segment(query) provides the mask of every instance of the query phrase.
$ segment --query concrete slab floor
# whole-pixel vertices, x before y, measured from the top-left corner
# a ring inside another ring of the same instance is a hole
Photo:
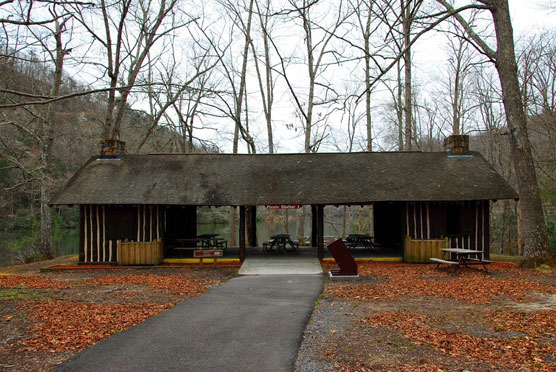
[[[318,259],[313,257],[293,256],[275,257],[252,257],[246,258],[239,271],[239,275],[311,275],[322,274],[322,268]]]

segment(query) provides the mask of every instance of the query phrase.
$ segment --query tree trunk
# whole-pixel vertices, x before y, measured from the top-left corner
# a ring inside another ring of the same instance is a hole
[[[365,105],[366,115],[367,147],[367,151],[372,152],[372,138],[371,95],[371,69],[370,64],[371,60],[370,51],[371,22],[371,13],[370,8],[367,15],[365,30],[364,33],[365,73]]]
[[[496,65],[502,89],[504,107],[510,132],[510,147],[515,169],[518,189],[520,196],[520,207],[522,222],[524,249],[524,254],[519,266],[526,267],[534,267],[540,264],[547,263],[555,264],[550,254],[547,233],[532,154],[527,129],[527,119],[523,107],[518,79],[518,72],[515,56],[513,34],[508,4],[508,0],[492,0],[492,13],[497,41],[497,52]]]
[[[403,29],[404,45],[405,51],[403,56],[404,66],[404,108],[405,136],[405,150],[412,150],[412,99],[411,74],[412,76],[411,67],[411,51],[409,47],[411,41],[410,38],[411,21],[410,0],[402,0],[402,17]]]
[[[52,244],[52,220],[51,209],[48,204],[50,197],[51,178],[52,156],[52,149],[54,137],[54,103],[50,103],[47,108],[46,118],[42,124],[42,136],[41,151],[40,155],[42,168],[42,173],[40,189],[40,226],[41,246],[40,251],[42,258],[48,259],[53,258],[54,254]],[[56,30],[54,33],[56,44],[55,66],[54,77],[51,88],[50,95],[54,97],[59,95],[62,79],[64,58],[67,53],[63,48],[62,35],[65,26],[56,21]]]
[[[403,90],[401,76],[401,66],[398,61],[397,72],[397,85],[398,89],[397,92],[396,109],[398,128],[398,151],[404,151],[404,141],[403,118],[403,113],[402,94]]]

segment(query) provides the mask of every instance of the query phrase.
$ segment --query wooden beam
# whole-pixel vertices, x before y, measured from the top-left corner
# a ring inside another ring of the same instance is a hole
[[[246,244],[245,238],[246,226],[245,222],[246,216],[246,207],[244,206],[240,206],[239,225],[239,258],[242,263],[245,259],[245,242]]]
[[[324,206],[322,205],[318,205],[317,208],[318,211],[317,216],[317,246],[318,258],[322,260],[324,257]]]

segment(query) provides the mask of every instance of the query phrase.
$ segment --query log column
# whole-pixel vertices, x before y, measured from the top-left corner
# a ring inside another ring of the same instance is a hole
[[[247,207],[246,221],[248,245],[253,247],[257,247],[257,232],[256,228],[257,220],[256,210],[256,206]]]
[[[240,224],[239,229],[239,258],[242,263],[245,259],[245,246],[246,241],[245,237],[246,229],[246,207],[244,206],[240,206],[240,210],[239,221]]]
[[[490,225],[489,221],[490,221],[489,217],[490,215],[489,211],[490,203],[488,200],[484,200],[486,201],[483,201],[484,205],[483,221],[484,231],[484,239],[485,245],[483,249],[484,251],[483,255],[485,259],[489,260],[490,258]]]
[[[79,247],[79,263],[84,263],[85,261],[85,251],[87,248],[85,245],[85,236],[86,232],[85,228],[85,219],[84,210],[85,206],[81,205],[79,206],[80,212],[80,220]]]
[[[321,261],[324,257],[324,206],[322,205],[318,205],[317,208],[317,247],[318,257]]]
[[[311,205],[311,246],[316,248],[317,244],[317,208],[315,205]]]

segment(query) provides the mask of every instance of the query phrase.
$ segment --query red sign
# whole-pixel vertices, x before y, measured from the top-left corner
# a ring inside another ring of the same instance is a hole
[[[195,258],[212,257],[219,257],[223,256],[223,251],[221,250],[195,250],[194,252],[194,256]]]
[[[301,205],[297,204],[282,204],[280,205],[267,205],[267,209],[271,210],[284,209],[297,209],[301,208]]]

